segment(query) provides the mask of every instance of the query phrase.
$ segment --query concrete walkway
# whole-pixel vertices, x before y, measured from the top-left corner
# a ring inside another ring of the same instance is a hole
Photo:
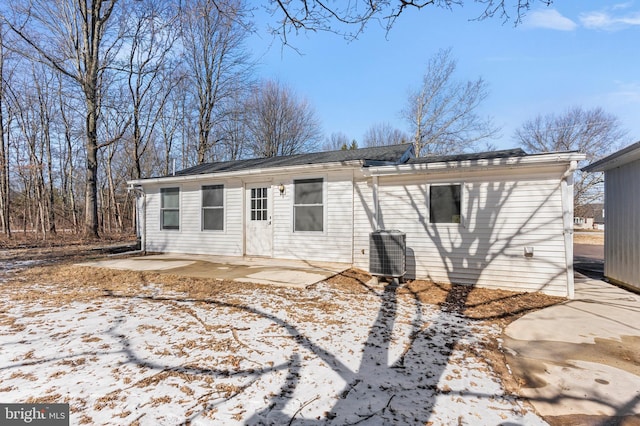
[[[349,268],[351,264],[341,263],[313,262],[296,260],[288,260],[264,258],[253,258],[174,254],[162,254],[136,257],[118,258],[82,263],[81,265],[126,270],[149,271],[201,278],[208,278],[284,286],[302,288],[328,278],[344,271]]]
[[[510,324],[505,331],[504,343],[508,362],[515,376],[522,380],[521,395],[528,398],[540,415],[555,424],[618,425],[640,425],[640,296],[596,279],[580,276],[576,280],[576,292],[574,300],[529,314]]]

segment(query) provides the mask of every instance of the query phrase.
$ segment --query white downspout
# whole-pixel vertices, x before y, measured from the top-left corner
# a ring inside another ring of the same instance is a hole
[[[141,208],[142,212],[141,217],[141,250],[145,255],[147,251],[146,246],[146,236],[147,232],[146,219],[146,193],[143,188],[142,193],[142,204]]]
[[[379,211],[378,187],[378,176],[373,176],[373,194],[374,222],[375,231],[380,230]]]
[[[146,193],[142,186],[134,186],[132,185],[128,187],[128,191],[133,191],[136,197],[135,208],[136,230],[140,237],[140,250],[142,253],[146,253]]]
[[[574,254],[573,247],[573,223],[574,201],[573,195],[574,179],[574,173],[577,168],[577,161],[572,160],[567,169],[561,178],[561,193],[563,216],[563,231],[565,251],[567,287],[567,297],[572,300],[575,296],[574,269],[573,258]]]

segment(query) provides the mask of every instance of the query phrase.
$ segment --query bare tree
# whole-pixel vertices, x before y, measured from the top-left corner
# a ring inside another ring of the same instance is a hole
[[[225,118],[222,122],[218,131],[221,142],[222,142],[219,152],[220,159],[231,160],[236,160],[242,158],[246,150],[246,143],[250,138],[248,122],[248,113],[246,107],[247,98],[251,92],[251,85],[245,81],[238,85],[232,96],[225,101]]]
[[[350,140],[348,136],[342,132],[333,132],[325,141],[322,147],[322,151],[346,150],[351,149],[357,149],[358,144],[356,140]]]
[[[514,138],[527,152],[535,152],[577,151],[586,154],[585,164],[607,155],[620,147],[627,132],[622,127],[620,120],[615,116],[605,112],[602,108],[585,109],[575,106],[558,115],[554,114],[540,115],[524,123],[515,131]],[[602,199],[603,173],[595,173],[577,172],[574,187],[574,202],[577,207]]]
[[[44,63],[74,82],[83,96],[85,112],[86,188],[85,195],[85,217],[84,232],[87,237],[98,237],[98,206],[97,193],[98,159],[97,153],[101,145],[98,140],[98,128],[100,116],[101,86],[102,77],[107,66],[112,63],[122,41],[123,16],[118,0],[91,0],[85,1],[61,0],[53,2],[48,0],[24,0],[12,2],[12,16],[3,13],[1,17],[22,43],[13,48],[28,59]]]
[[[47,219],[46,224],[46,232],[50,234],[56,234],[54,174],[53,171],[53,160],[51,144],[52,132],[54,93],[52,86],[54,77],[48,69],[42,68],[36,75],[36,70],[33,71],[33,83],[34,81],[38,101],[40,126],[40,143],[42,154],[41,159],[43,160],[42,169],[40,173],[43,186],[42,192],[46,195],[46,200],[39,200],[40,203],[45,205],[46,215]],[[44,189],[45,181],[44,171],[46,167],[48,184]]]
[[[400,113],[410,124],[416,156],[422,156],[431,154],[458,153],[473,148],[478,141],[496,136],[499,129],[493,125],[491,118],[478,116],[477,109],[488,96],[487,84],[481,77],[474,81],[460,82],[455,80],[456,61],[451,58],[451,49],[441,49],[428,61],[427,68],[420,88],[409,95],[407,107]]]
[[[8,145],[9,135],[8,125],[9,120],[5,120],[5,116],[8,112],[7,103],[7,98],[5,94],[5,86],[8,79],[5,69],[4,28],[0,20],[0,226],[3,233],[8,236],[11,236],[10,216],[10,206],[9,149]]]
[[[75,164],[80,161],[78,153],[82,150],[79,143],[81,139],[76,129],[79,127],[74,121],[79,119],[76,106],[77,102],[72,99],[65,90],[63,77],[60,73],[56,74],[58,90],[57,91],[57,96],[59,128],[58,132],[59,150],[59,160],[61,176],[61,181],[60,194],[62,199],[63,211],[70,216],[65,218],[70,225],[74,233],[80,232],[79,227],[80,223],[77,203],[76,188],[77,173]]]
[[[242,0],[184,0],[182,7],[182,43],[197,106],[198,115],[197,120],[198,133],[197,162],[202,163],[206,161],[216,143],[214,129],[225,117],[224,100],[230,97],[240,81],[245,80],[251,65],[244,43],[251,30],[251,26],[246,16],[246,7]]]
[[[451,9],[455,6],[461,6],[472,1],[456,0],[359,0],[344,2],[328,2],[320,0],[270,0],[266,10],[276,18],[276,24],[271,27],[272,32],[279,35],[286,42],[288,32],[301,30],[330,32],[342,35],[348,39],[357,38],[364,30],[367,24],[373,21],[379,22],[389,32],[399,16],[409,9],[419,10],[428,7],[435,7]],[[484,7],[480,15],[472,17],[479,20],[497,16],[506,21],[513,20],[516,24],[520,23],[522,17],[531,6],[536,3],[548,6],[552,4],[552,0],[474,0],[473,3],[481,3]]]
[[[166,3],[153,0],[145,0],[132,13],[131,19],[132,23],[130,38],[130,46],[127,60],[125,64],[130,100],[132,128],[131,145],[129,149],[133,163],[133,171],[132,178],[137,179],[142,178],[142,158],[150,143],[169,95],[175,83],[173,79],[167,80],[170,84],[160,81],[162,71],[168,66],[171,52],[178,33],[173,29],[177,18],[174,11]]]
[[[171,86],[171,90],[164,90],[168,95],[159,118],[159,129],[163,143],[162,164],[161,172],[165,175],[168,175],[176,156],[175,151],[180,147],[179,142],[188,138],[186,133],[190,128],[185,123],[191,123],[188,98],[187,80],[179,65],[172,70],[166,69],[162,71],[160,81],[166,86]],[[182,156],[182,167],[187,167],[188,163],[186,156]]]
[[[305,99],[299,99],[292,89],[275,81],[267,80],[262,83],[254,92],[248,102],[247,107],[248,128],[251,135],[249,147],[255,157],[270,157],[296,154],[315,150],[322,137],[321,127],[313,109]]]
[[[117,231],[121,232],[124,228],[121,208],[118,202],[116,194],[117,190],[113,171],[115,154],[121,151],[126,151],[121,148],[125,143],[125,134],[129,133],[128,143],[136,137],[135,132],[132,136],[129,130],[133,118],[126,106],[130,100],[127,95],[128,88],[118,85],[118,82],[110,82],[114,85],[110,88],[106,81],[104,85],[106,94],[102,98],[100,126],[98,130],[100,140],[104,141],[101,159],[103,164],[104,178],[102,182],[100,195],[102,200],[100,204],[102,208],[102,226],[109,231],[113,230],[112,225],[115,225]],[[127,160],[131,161],[131,156],[123,155]],[[134,170],[139,165],[134,162]]]
[[[43,91],[42,84],[46,84],[46,77],[36,76],[35,64],[31,64],[31,76],[25,72],[21,81],[14,82],[15,87],[14,98],[14,109],[16,113],[16,120],[19,131],[18,136],[23,143],[20,152],[23,156],[20,161],[16,162],[21,172],[23,202],[25,209],[25,224],[28,222],[37,235],[46,238],[47,232],[47,220],[48,214],[46,201],[45,174],[45,128],[48,124],[43,114],[46,108],[43,104],[42,95]]]
[[[406,143],[410,141],[410,137],[404,132],[394,127],[388,123],[384,122],[382,123],[374,124],[366,131],[363,137],[363,144],[368,147],[392,145]]]

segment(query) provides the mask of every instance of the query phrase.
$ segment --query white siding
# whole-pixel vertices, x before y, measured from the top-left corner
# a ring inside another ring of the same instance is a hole
[[[640,289],[640,161],[635,161],[620,167],[605,171],[605,276],[618,282]]]
[[[553,177],[548,174],[518,176],[506,170],[504,174],[491,177],[474,173],[465,176],[461,174],[446,176],[379,177],[378,194],[380,205],[379,223],[381,229],[396,229],[407,234],[407,277],[427,278],[437,281],[525,291],[543,291],[550,294],[567,295],[566,269],[563,233],[560,173]],[[368,268],[368,234],[374,229],[373,184],[370,180],[357,182],[355,188],[356,193],[354,249],[354,264],[364,269]],[[427,204],[429,185],[433,183],[463,183],[462,200],[462,224],[429,224]],[[534,247],[534,257],[524,257],[525,247]]]
[[[273,257],[278,258],[352,263],[353,209],[353,170],[348,170],[322,173],[288,175],[277,182],[285,184],[285,193],[281,196],[277,190],[274,195],[274,212],[273,216],[274,234]],[[293,199],[294,193],[293,180],[306,178],[324,178],[324,232],[293,232]]]
[[[272,194],[273,258],[298,259],[352,263],[353,201],[352,169],[342,171],[309,174],[281,175],[272,179]],[[244,255],[244,221],[243,202],[244,182],[238,178],[230,181],[205,180],[177,185],[171,184],[146,187],[147,206],[146,250],[154,252],[166,252],[239,256]],[[293,232],[293,181],[298,178],[324,178],[324,232]],[[201,231],[201,185],[225,184],[225,231]],[[160,188],[180,186],[180,230],[164,231],[160,229]],[[281,183],[285,185],[285,191],[282,196],[277,188]]]
[[[566,163],[543,168],[530,168],[525,172],[516,167],[493,170],[452,170],[397,176],[378,176],[379,220],[381,229],[399,229],[407,234],[408,276],[492,288],[503,288],[522,291],[543,291],[550,294],[567,295],[566,257],[564,244],[560,176],[566,169]],[[273,258],[352,263],[363,269],[368,269],[369,233],[375,229],[376,215],[374,208],[374,178],[361,176],[359,171],[347,168],[293,174],[284,172],[263,177],[272,183]],[[151,251],[244,256],[245,218],[243,198],[246,181],[237,177],[224,179],[206,179],[178,184],[146,184],[146,250]],[[294,179],[324,178],[324,228],[322,232],[293,232],[293,211]],[[429,224],[427,201],[430,185],[439,183],[462,183],[462,224]],[[225,229],[221,232],[201,230],[201,185],[225,184]],[[180,231],[164,231],[160,229],[160,187],[180,186]],[[533,257],[525,257],[525,247],[533,247]],[[278,189],[281,183],[286,188],[282,195]],[[261,178],[256,174],[250,181]]]
[[[211,254],[241,256],[243,248],[242,233],[242,215],[238,214],[242,209],[242,182],[238,180],[222,181],[208,180],[204,181],[178,184],[154,185],[146,188],[146,251],[156,252],[202,254]],[[224,184],[224,207],[225,223],[223,231],[203,231],[201,223],[201,186],[214,184]],[[160,223],[160,189],[166,187],[180,187],[180,230],[161,230]]]

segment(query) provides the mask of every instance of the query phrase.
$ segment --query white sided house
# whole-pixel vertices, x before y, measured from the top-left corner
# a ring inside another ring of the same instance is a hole
[[[605,235],[605,245],[604,249],[605,261],[604,274],[610,281],[630,288],[636,291],[640,290],[640,141],[587,166],[582,170],[590,172],[604,172],[605,178],[605,201],[604,205]]]
[[[234,256],[256,256],[313,261],[344,262],[365,270],[369,269],[370,234],[377,230],[398,230],[406,234],[406,277],[519,291],[540,291],[548,294],[573,297],[573,172],[584,155],[570,152],[528,155],[520,149],[470,154],[414,158],[412,144],[203,164],[167,176],[131,181],[128,185],[137,192],[140,233],[143,251]]]

